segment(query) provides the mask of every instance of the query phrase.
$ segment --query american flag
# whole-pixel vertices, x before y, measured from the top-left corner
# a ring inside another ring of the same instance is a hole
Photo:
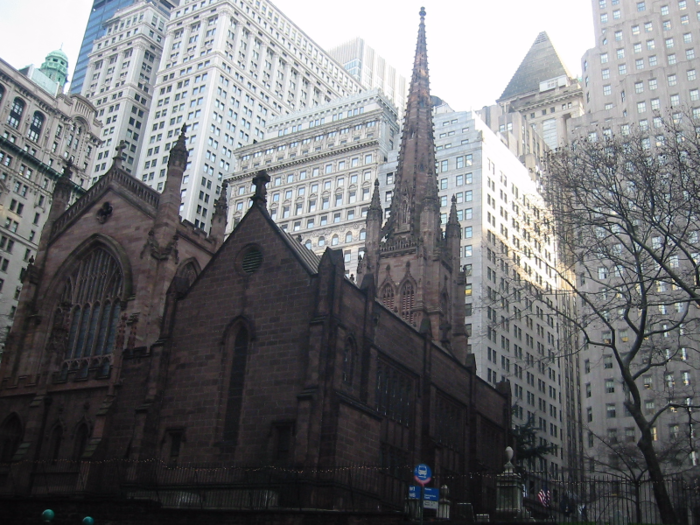
[[[551,503],[551,494],[546,484],[538,491],[538,498],[540,502],[544,507],[548,508]]]

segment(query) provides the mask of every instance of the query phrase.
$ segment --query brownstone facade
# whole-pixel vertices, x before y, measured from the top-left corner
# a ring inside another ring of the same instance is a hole
[[[466,351],[463,305],[464,277],[458,266],[459,228],[453,216],[442,234],[436,197],[431,121],[423,106],[428,96],[423,17],[407,124],[420,140],[401,149],[414,152],[403,169],[411,213],[383,228],[373,206],[369,215],[366,269],[360,286],[346,278],[342,252],[329,249],[319,258],[274,224],[266,208],[266,173],[257,174],[252,207],[222,245],[226,212],[224,188],[209,235],[178,219],[180,181],[187,162],[184,133],[171,151],[167,184],[160,195],[121,171],[120,161],[77,203],[66,211],[60,183],[36,261],[29,267],[10,346],[0,372],[0,493],[25,494],[101,492],[149,499],[149,494],[169,494],[166,506],[273,508],[358,509],[403,509],[412,466],[421,462],[431,465],[440,484],[450,484],[455,501],[471,501],[479,511],[495,506],[494,479],[502,464],[510,426],[510,393],[507,383],[495,390],[479,378]],[[405,302],[389,303],[378,291],[388,287]],[[265,489],[250,489],[264,477]]]

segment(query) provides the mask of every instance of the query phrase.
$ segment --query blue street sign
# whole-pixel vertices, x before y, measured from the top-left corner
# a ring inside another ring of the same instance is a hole
[[[439,489],[435,488],[424,488],[424,494],[423,498],[425,502],[432,501],[439,501]],[[421,487],[411,485],[413,486],[409,486],[409,499],[417,500],[421,498],[420,497]]]
[[[424,464],[420,464],[415,467],[414,472],[414,478],[417,482],[423,486],[430,482],[431,478],[432,478],[432,474],[431,470],[429,466]]]
[[[427,501],[439,501],[439,489],[437,488],[425,488],[424,491],[424,500]]]

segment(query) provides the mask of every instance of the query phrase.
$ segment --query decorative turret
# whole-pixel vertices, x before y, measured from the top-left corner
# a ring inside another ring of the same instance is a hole
[[[68,57],[61,49],[50,52],[47,56],[40,69],[45,75],[56,82],[59,87],[59,91],[62,91],[67,81],[68,69]]]
[[[161,228],[168,224],[173,228],[179,223],[179,210],[181,202],[181,196],[180,191],[184,172],[187,165],[188,153],[186,146],[186,125],[183,125],[181,132],[175,145],[171,148],[168,163],[167,178],[159,202],[157,217],[154,228],[156,232]],[[174,228],[172,234],[174,234]]]
[[[221,188],[221,192],[215,203],[215,209],[212,218],[212,223],[210,232],[210,236],[215,240],[218,246],[220,246],[224,239],[227,224],[228,208],[228,195],[227,197],[228,182],[224,181]]]

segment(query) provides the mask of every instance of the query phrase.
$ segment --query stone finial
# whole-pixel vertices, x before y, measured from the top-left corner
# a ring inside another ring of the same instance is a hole
[[[69,180],[71,179],[73,163],[70,157],[65,163],[62,173],[62,178],[66,178],[64,179]]]
[[[423,21],[426,15],[426,12],[424,7],[421,7],[419,14],[421,18],[421,21]]]
[[[257,203],[264,206],[266,203],[266,199],[267,191],[266,184],[270,182],[270,177],[265,170],[262,170],[257,173],[253,179],[253,183],[255,186],[255,192],[251,200],[255,203]]]

